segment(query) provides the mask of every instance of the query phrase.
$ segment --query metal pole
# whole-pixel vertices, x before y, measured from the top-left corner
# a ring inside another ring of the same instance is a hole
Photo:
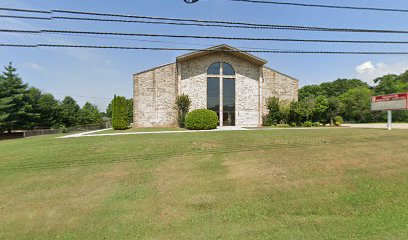
[[[392,130],[392,111],[390,110],[388,110],[388,125],[387,123],[388,130]]]

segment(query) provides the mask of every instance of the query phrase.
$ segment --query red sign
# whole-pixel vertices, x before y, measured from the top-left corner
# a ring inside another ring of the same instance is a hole
[[[380,96],[376,96],[372,97],[371,105],[371,109],[374,111],[381,110],[393,110],[408,109],[408,93],[400,93],[396,94],[392,94]]]
[[[377,96],[373,97],[373,101],[376,102],[393,101],[397,100],[408,99],[408,93],[401,93],[399,94],[392,94],[381,96]]]

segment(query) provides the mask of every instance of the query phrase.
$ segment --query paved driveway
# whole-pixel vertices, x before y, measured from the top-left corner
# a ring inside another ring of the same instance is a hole
[[[368,124],[343,124],[342,126],[346,127],[359,128],[365,128],[382,129],[387,129],[387,123],[370,123]],[[408,129],[408,123],[393,123],[392,126],[393,129]]]

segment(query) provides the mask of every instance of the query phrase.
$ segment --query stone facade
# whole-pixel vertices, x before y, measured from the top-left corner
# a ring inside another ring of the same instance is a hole
[[[176,88],[177,81],[176,80],[176,63],[166,65],[134,75],[134,127],[141,127],[164,126],[171,126],[176,125],[176,119],[177,113],[174,107],[177,93]]]
[[[206,54],[200,53],[195,55],[191,54],[186,57],[177,58],[177,62],[162,66],[143,72],[134,75],[134,126],[139,127],[162,126],[176,126],[177,113],[174,107],[175,99],[178,94],[188,94],[192,102],[190,110],[207,108],[207,70],[210,65],[216,62],[223,62],[227,63],[233,67],[235,71],[235,124],[238,126],[260,126],[262,123],[262,116],[268,113],[265,104],[268,97],[276,96],[286,100],[297,100],[298,90],[298,81],[292,78],[264,66],[266,62],[248,54],[243,55],[230,53],[223,51],[218,52],[214,51]],[[225,45],[222,45],[223,49],[235,49]]]

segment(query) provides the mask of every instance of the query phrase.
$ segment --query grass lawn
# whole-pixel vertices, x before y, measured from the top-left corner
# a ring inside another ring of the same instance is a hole
[[[389,131],[370,129],[346,129],[208,132],[184,134],[135,135],[57,139],[53,136],[46,136],[0,142],[0,239],[314,239],[408,239],[408,130]]]
[[[103,134],[118,133],[137,132],[150,132],[169,131],[186,131],[186,129],[179,128],[173,127],[158,127],[154,128],[131,128],[124,130],[115,130],[111,129],[94,133],[95,134]]]

